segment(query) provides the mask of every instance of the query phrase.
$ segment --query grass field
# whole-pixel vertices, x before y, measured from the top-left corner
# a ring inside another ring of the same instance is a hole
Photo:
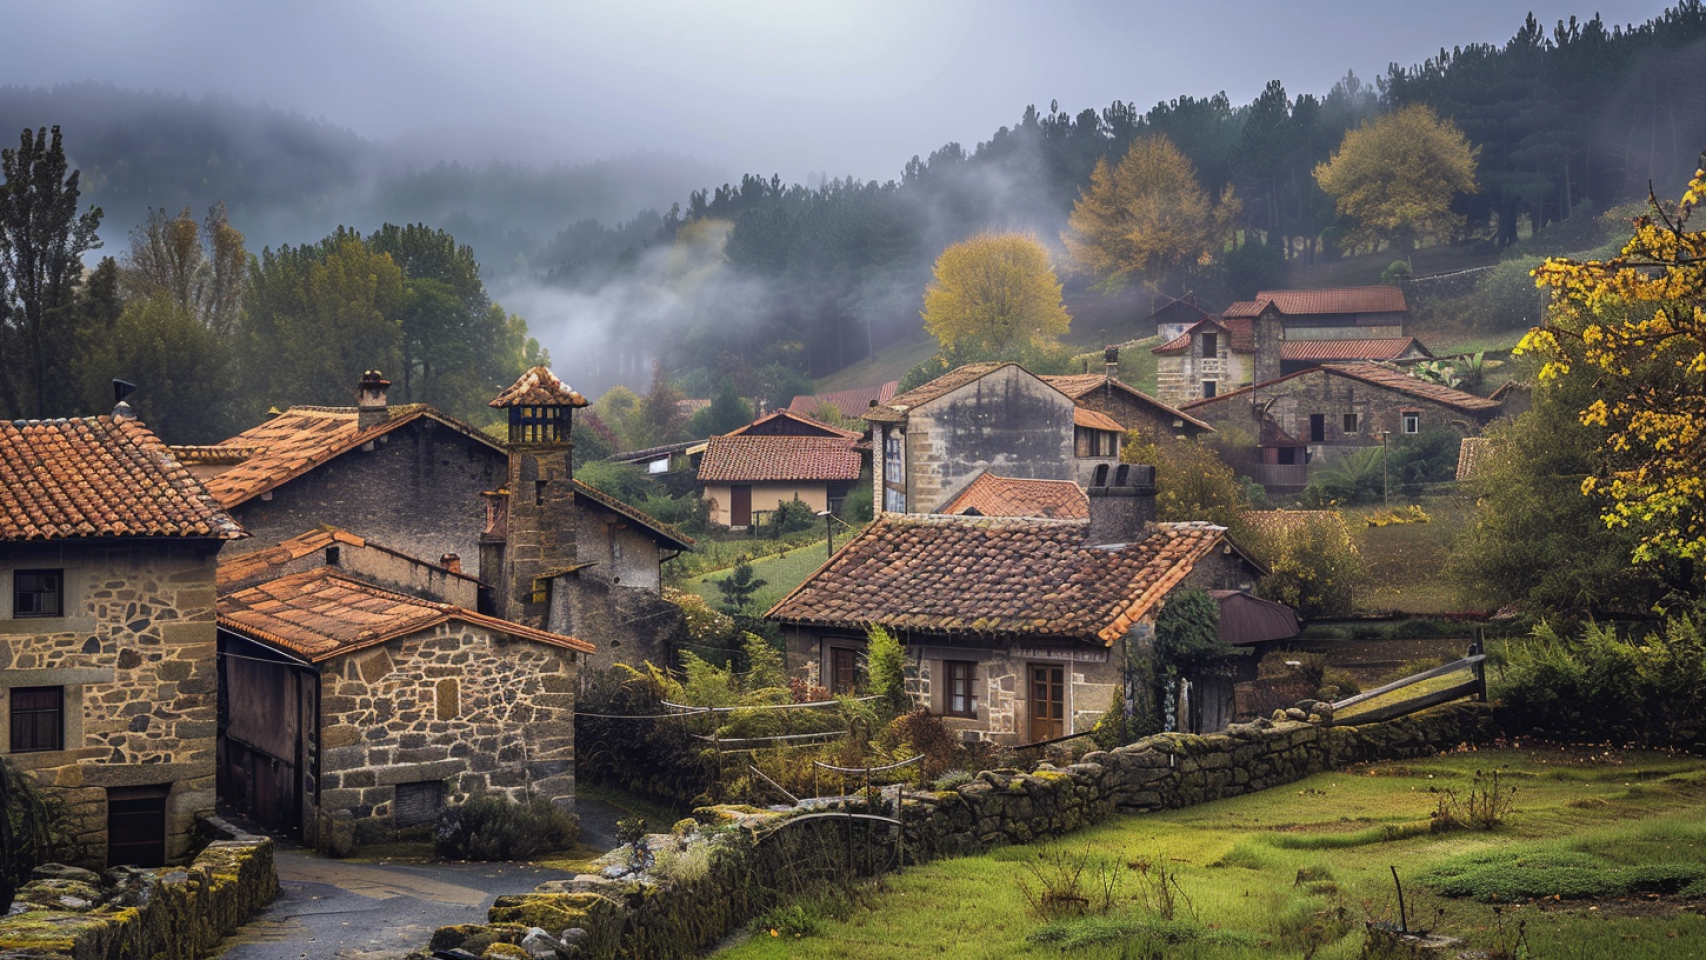
[[[1473,505],[1457,497],[1445,496],[1423,499],[1422,504],[1431,521],[1371,528],[1366,522],[1367,516],[1382,509],[1378,505],[1345,510],[1345,517],[1362,555],[1367,575],[1366,587],[1359,594],[1357,606],[1361,612],[1400,612],[1412,614],[1436,614],[1458,612],[1462,606],[1443,572],[1451,543],[1466,524],[1473,521]],[[1411,501],[1394,498],[1394,506]]]
[[[1505,956],[1637,960],[1706,954],[1706,919],[1700,912],[1706,886],[1706,761],[1660,754],[1545,750],[1464,752],[1403,764],[1384,764],[1317,776],[1267,792],[1166,813],[1120,817],[1047,846],[1013,847],[913,868],[849,899],[815,901],[762,918],[753,937],[716,955],[720,960],[962,958],[1297,958],[1343,960],[1363,956],[1364,921],[1398,921],[1391,867],[1398,867],[1411,927],[1466,939],[1462,949],[1513,950],[1519,928],[1528,948]],[[1479,771],[1497,770],[1501,792],[1515,786],[1502,826],[1434,832],[1428,824],[1444,798],[1466,799]],[[1066,889],[1054,866],[1082,864],[1078,889],[1090,906],[1087,914],[1045,918],[1032,906],[1051,875],[1054,890]],[[1157,878],[1163,869],[1174,876],[1170,920]]]
[[[766,581],[766,585],[754,594],[751,606],[754,613],[761,613],[772,606],[827,560],[827,553],[825,543],[820,539],[815,543],[792,550],[784,554],[754,560],[751,565],[755,576]],[[723,596],[715,584],[730,575],[731,570],[723,570],[686,581],[683,588],[698,594],[720,610]],[[839,531],[835,541],[838,547],[851,535]]]

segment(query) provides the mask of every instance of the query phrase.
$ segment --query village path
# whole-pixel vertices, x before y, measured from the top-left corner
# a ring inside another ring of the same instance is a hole
[[[282,892],[268,908],[225,941],[214,960],[399,960],[411,951],[424,948],[437,926],[484,922],[494,896],[528,892],[546,880],[567,877],[565,872],[518,863],[360,863],[329,859],[281,841],[274,854]],[[583,840],[599,846],[617,814],[594,801],[584,800],[578,806],[584,823]]]

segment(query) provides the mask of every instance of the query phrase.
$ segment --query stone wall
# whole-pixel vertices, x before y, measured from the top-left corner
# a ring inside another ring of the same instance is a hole
[[[63,687],[63,750],[11,754],[9,737],[0,736],[0,753],[64,800],[89,865],[106,866],[107,789],[118,787],[166,787],[166,858],[173,861],[188,854],[195,818],[214,808],[216,692],[215,558],[219,543],[207,541],[134,540],[105,543],[5,544],[0,550],[0,591],[10,605],[10,570],[50,568],[64,570],[64,617],[0,620],[0,730],[9,729],[10,687]]]
[[[1011,478],[1075,480],[1073,402],[1063,394],[1017,366],[1008,366],[910,410],[905,428],[907,513],[929,513],[939,508],[986,469]]]
[[[1420,431],[1449,427],[1467,435],[1479,434],[1481,422],[1491,417],[1491,412],[1471,413],[1412,394],[1403,393],[1332,372],[1324,366],[1265,385],[1257,391],[1265,412],[1282,430],[1317,449],[1334,446],[1379,446],[1378,431],[1388,430],[1396,437],[1403,435],[1402,413],[1409,411],[1418,412]],[[1218,428],[1230,426],[1254,436],[1261,432],[1249,395],[1244,395],[1224,401],[1194,407],[1188,412]],[[1323,440],[1311,441],[1311,415],[1323,416]],[[1347,434],[1344,429],[1344,415],[1357,414],[1356,431]]]
[[[533,641],[511,640],[482,627],[452,623],[333,660],[321,668],[319,793],[304,798],[305,841],[326,849],[342,841],[336,821],[352,822],[355,842],[375,842],[395,835],[394,806],[398,785],[444,781],[452,794],[491,789],[518,798],[529,788],[551,799],[573,800],[573,713],[577,654]]]
[[[278,891],[271,839],[246,837],[213,842],[187,867],[172,869],[113,868],[103,875],[50,864],[37,872],[39,878],[19,889],[13,914],[0,920],[0,955],[38,960],[125,960],[144,957],[153,960],[194,960],[212,953],[223,939],[274,899]]]
[[[485,524],[485,500],[479,495],[504,483],[507,455],[426,416],[374,440],[371,449],[355,449],[273,490],[230,509],[231,514],[253,537],[228,547],[234,554],[273,545],[321,525],[334,525],[415,557],[435,561],[445,553],[456,553],[468,564],[478,555],[478,537]]]
[[[1357,727],[1333,727],[1322,723],[1257,721],[1214,736],[1162,734],[1110,752],[1098,751],[1063,769],[1043,764],[1032,772],[988,771],[951,790],[901,792],[904,862],[915,863],[1067,834],[1118,812],[1132,814],[1196,804],[1291,783],[1312,774],[1361,762],[1419,757],[1497,735],[1489,704],[1457,703],[1390,722]],[[493,943],[570,943],[565,955],[594,958],[687,958],[733,930],[775,900],[777,891],[802,895],[801,858],[836,853],[841,822],[831,817],[779,830],[791,818],[838,810],[862,811],[865,804],[855,799],[767,812],[748,807],[703,807],[671,834],[647,837],[650,865],[638,864],[624,847],[599,860],[599,872],[545,884],[533,894],[499,898],[489,913],[490,924],[440,928],[430,949],[470,948],[477,957]],[[857,859],[842,866],[841,874],[860,870]],[[894,814],[892,802],[871,812]]]
[[[647,662],[666,663],[678,646],[688,640],[685,616],[679,606],[662,598],[657,589],[611,584],[609,580],[591,575],[592,568],[554,579],[551,584],[551,610],[547,628],[593,644],[596,652],[582,656],[583,670],[602,670],[619,663],[638,667]],[[653,550],[655,572],[656,543],[646,538]]]

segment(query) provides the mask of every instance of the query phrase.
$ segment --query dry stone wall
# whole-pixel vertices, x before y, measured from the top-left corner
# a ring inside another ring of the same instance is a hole
[[[1461,702],[1383,724],[1339,728],[1317,723],[1260,721],[1214,735],[1161,734],[1112,751],[1096,751],[1064,769],[1044,764],[1032,772],[986,771],[952,790],[902,792],[904,862],[914,863],[1066,834],[1113,815],[1182,807],[1278,786],[1353,763],[1425,756],[1468,742],[1488,741],[1498,733],[1489,704]],[[826,855],[840,848],[838,818],[822,818],[796,829],[777,829],[791,819],[834,811],[867,812],[863,801],[851,800],[768,811],[732,806],[702,808],[670,834],[649,837],[644,857],[624,847],[600,860],[598,873],[547,883],[532,894],[500,898],[489,912],[489,924],[440,928],[430,950],[464,949],[474,956],[511,957],[499,944],[528,945],[532,956],[555,944],[558,957],[663,959],[691,957],[774,901],[777,893],[804,894],[799,867],[813,843]],[[869,812],[894,814],[893,803]],[[812,829],[819,824],[833,825],[829,834]],[[860,868],[856,859],[841,871]]]

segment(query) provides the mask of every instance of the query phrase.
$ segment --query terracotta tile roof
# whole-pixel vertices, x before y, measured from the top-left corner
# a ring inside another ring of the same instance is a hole
[[[1260,389],[1295,378],[1309,376],[1343,376],[1471,413],[1485,413],[1501,409],[1498,402],[1418,379],[1402,371],[1371,362],[1351,362],[1307,369],[1283,376],[1253,387],[1245,387],[1211,398],[1201,399],[1182,405],[1183,410],[1196,410],[1248,394],[1253,389]]]
[[[761,427],[774,424],[779,421],[791,421],[815,430],[824,435],[856,440],[864,436],[860,432],[847,430],[825,423],[806,413],[798,412],[791,409],[781,409],[766,415],[746,425],[729,432],[726,436],[738,436],[745,435]]]
[[[437,568],[446,576],[477,584],[482,582],[477,578],[463,573],[453,572],[430,560],[414,557],[333,526],[323,526],[266,548],[219,560],[217,582],[223,590],[235,584],[243,584],[275,577],[279,568],[320,552],[333,544],[376,550],[402,558],[411,563]]]
[[[1304,315],[1407,312],[1407,305],[1402,288],[1386,285],[1301,290],[1259,291],[1255,300],[1236,303],[1222,312],[1224,317],[1255,317],[1270,302],[1280,313],[1293,316]]]
[[[990,638],[1044,638],[1110,644],[1140,620],[1223,540],[1224,529],[1206,524],[1157,524],[1148,538],[1116,549],[1085,547],[1087,521],[884,514],[765,615],[770,620],[854,629],[876,624],[899,630],[977,635]]]
[[[939,512],[944,514],[995,517],[1022,517],[1087,520],[1089,516],[1088,495],[1073,481],[1007,478],[985,471]]]
[[[1350,360],[1389,361],[1412,355],[1432,358],[1432,354],[1414,337],[1397,338],[1373,338],[1319,341],[1286,341],[1281,344],[1281,359],[1293,361],[1331,361]]]
[[[1184,352],[1189,349],[1192,336],[1209,328],[1228,333],[1230,332],[1225,325],[1211,318],[1205,318],[1189,326],[1178,336],[1152,349],[1153,354],[1163,355]]]
[[[969,364],[956,368],[929,382],[904,393],[896,395],[886,402],[876,407],[868,409],[861,414],[866,421],[895,423],[904,421],[908,410],[942,396],[979,379],[1003,367],[1018,365],[1008,362],[991,362]]]
[[[899,381],[893,380],[878,386],[853,388],[816,395],[799,395],[793,398],[788,409],[798,413],[813,415],[820,406],[826,403],[835,406],[844,417],[855,418],[862,417],[874,403],[883,405],[893,398],[898,391]]]
[[[215,498],[229,509],[304,474],[338,456],[424,416],[445,425],[502,453],[504,447],[486,434],[421,404],[389,407],[390,419],[364,431],[359,428],[357,408],[296,406],[218,446],[217,450],[252,449],[256,453],[204,481]]]
[[[584,407],[589,404],[583,396],[569,387],[546,367],[536,366],[527,371],[512,385],[489,402],[489,406],[500,409],[516,406],[559,406]]]
[[[1074,425],[1082,428],[1124,433],[1125,428],[1111,417],[1103,413],[1085,407],[1075,406],[1074,411]]]
[[[1492,440],[1486,437],[1466,437],[1461,440],[1455,479],[1461,481],[1473,479],[1485,468],[1491,456]]]
[[[170,448],[173,454],[181,463],[203,465],[233,465],[242,463],[261,452],[261,447],[233,445],[172,445]]]
[[[275,579],[222,597],[218,601],[219,626],[318,663],[455,621],[487,629],[509,636],[579,652],[594,652],[594,646],[584,641],[502,620],[448,604],[435,603],[376,587],[323,568]]]
[[[40,421],[0,421],[0,542],[118,537],[161,537],[233,540],[247,535],[147,427],[140,420],[97,417]]]
[[[575,479],[574,483],[576,495],[635,522],[652,533],[654,539],[673,542],[678,549],[686,550],[691,549],[695,541],[672,526],[649,516],[631,505]]]
[[[861,475],[862,459],[853,440],[844,437],[725,436],[711,438],[700,463],[698,478],[701,482],[814,481],[851,480]]]
[[[1136,389],[1116,378],[1110,378],[1103,373],[1059,376],[1042,376],[1040,379],[1064,393],[1076,402],[1096,391],[1108,386],[1154,409],[1163,416],[1184,421],[1206,431],[1213,432],[1212,426]]]

